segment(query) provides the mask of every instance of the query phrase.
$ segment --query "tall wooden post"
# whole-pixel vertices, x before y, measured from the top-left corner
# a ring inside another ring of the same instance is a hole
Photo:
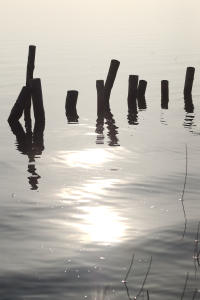
[[[136,113],[137,111],[137,100],[136,102],[137,94],[138,78],[138,76],[136,75],[129,75],[129,79],[128,92],[128,112],[129,114]]]
[[[114,60],[111,60],[110,66],[106,81],[105,80],[104,93],[104,105],[105,111],[106,113],[110,113],[110,108],[109,101],[111,92],[116,76],[120,63],[119,61],[112,59]]]
[[[97,115],[98,119],[103,119],[104,117],[104,81],[102,80],[98,80],[96,81],[97,95]]]
[[[184,88],[184,95],[188,95],[192,93],[192,89],[194,77],[195,69],[194,67],[188,67],[186,71],[185,83]]]
[[[35,66],[35,58],[36,46],[32,45],[29,46],[28,60],[27,64],[26,81],[26,86],[29,87],[30,87],[30,80],[33,79],[33,73]],[[24,118],[25,122],[31,122],[31,95],[27,102],[26,106],[24,110]]]
[[[45,121],[45,113],[43,103],[43,98],[42,91],[41,82],[40,78],[35,78],[37,79],[31,79],[30,82],[32,96],[33,106],[35,121],[38,122],[44,123]]]

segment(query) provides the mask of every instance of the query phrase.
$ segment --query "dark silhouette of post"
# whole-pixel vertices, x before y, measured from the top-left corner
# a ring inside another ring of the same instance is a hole
[[[109,101],[111,92],[116,76],[120,63],[119,61],[112,59],[114,60],[111,60],[110,66],[104,88],[104,103],[105,113],[108,114],[110,113],[110,108]]]
[[[33,73],[35,66],[35,58],[36,46],[32,45],[29,46],[28,60],[27,64],[26,81],[26,86],[29,87],[30,87],[30,80],[33,79]],[[30,96],[25,107],[24,112],[24,118],[25,122],[30,122],[31,124],[31,96]]]
[[[140,80],[139,82],[137,96],[138,104],[138,108],[141,109],[146,109],[147,107],[146,102],[145,95],[147,84],[148,83],[144,80]]]
[[[41,82],[40,78],[35,78],[37,79],[31,79],[30,82],[32,97],[34,114],[35,120],[36,122],[45,123],[45,113],[43,103],[43,98],[42,91]]]
[[[136,113],[137,111],[137,94],[138,80],[138,76],[136,75],[129,75],[128,93],[128,112],[129,114]]]
[[[147,82],[144,80],[140,80],[139,83],[138,87],[137,98],[141,98],[145,96],[146,89],[147,85]]]
[[[184,88],[184,95],[188,95],[192,93],[192,89],[194,77],[195,69],[194,67],[188,67],[186,71],[185,83]]]
[[[78,95],[78,91],[74,90],[69,90],[67,93],[66,101],[65,105],[66,115],[69,123],[70,122],[78,122],[78,120],[79,116],[78,116],[76,107],[77,103]]]
[[[187,113],[193,113],[194,111],[194,107],[192,97],[189,93],[189,95],[185,95],[184,98],[185,107],[184,108]]]
[[[162,80],[161,83],[161,108],[164,109],[168,109],[169,95],[169,82],[166,80]]]
[[[25,107],[28,100],[31,96],[31,89],[25,86],[24,86],[21,91],[10,113],[8,120],[9,123],[17,121],[20,119],[23,113]]]
[[[103,119],[104,117],[104,81],[102,80],[98,80],[96,81],[97,95],[97,115],[98,119]]]

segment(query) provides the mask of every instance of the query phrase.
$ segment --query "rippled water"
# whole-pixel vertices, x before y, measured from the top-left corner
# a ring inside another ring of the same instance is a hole
[[[147,298],[147,289],[150,299],[180,299],[184,290],[186,279],[189,272],[184,298],[192,299],[196,290],[195,300],[199,298],[199,276],[198,245],[199,205],[199,186],[200,164],[199,160],[200,108],[200,55],[198,1],[187,2],[169,1],[165,8],[160,1],[142,1],[137,5],[128,0],[122,2],[106,1],[41,1],[27,2],[20,0],[15,3],[11,1],[2,1],[0,61],[1,91],[0,131],[1,141],[0,180],[1,184],[0,253],[0,299],[133,299],[138,295],[147,276],[140,298]],[[44,134],[32,138],[26,135],[23,118],[18,128],[11,129],[7,122],[10,111],[25,81],[28,47],[31,43],[37,46],[34,76],[41,78],[46,118]],[[113,119],[104,121],[103,132],[98,132],[96,110],[96,79],[106,79],[110,61],[113,57],[121,62],[111,95],[110,103]],[[127,117],[128,77],[131,73],[148,82],[146,94],[146,109],[139,109],[135,124],[129,124]],[[79,117],[78,124],[68,124],[65,114],[65,102],[67,90],[79,90],[77,109]],[[195,77],[192,96],[194,111],[188,110],[184,103],[183,92],[186,69],[189,65],[195,67]],[[169,109],[161,109],[160,82],[163,78],[169,80]],[[127,283],[123,283],[128,274]]]

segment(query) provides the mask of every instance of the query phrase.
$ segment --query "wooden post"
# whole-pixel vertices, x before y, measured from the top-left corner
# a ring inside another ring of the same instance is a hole
[[[185,83],[184,90],[184,95],[188,95],[192,93],[192,89],[194,77],[195,69],[194,67],[188,67],[186,71]]]
[[[30,82],[32,96],[33,106],[35,121],[38,122],[44,123],[45,121],[45,113],[43,103],[43,98],[42,91],[41,82],[40,78],[35,78],[37,79],[31,79]]]
[[[103,119],[104,117],[104,81],[102,80],[98,80],[96,81],[97,95],[97,115],[98,119]]]
[[[141,97],[139,97],[138,100],[138,108],[141,110],[146,110],[147,108],[145,96]]]
[[[140,80],[139,83],[137,97],[138,98],[144,97],[145,95],[147,84],[148,83],[144,80]]]
[[[136,100],[137,96],[138,77],[137,75],[129,75],[129,79],[128,92],[128,110],[129,114],[136,113],[137,111],[137,104]]]
[[[184,98],[185,107],[184,107],[186,112],[189,113],[193,113],[194,111],[194,107],[192,98],[191,94],[187,94],[189,95],[185,95]]]
[[[33,73],[35,66],[35,58],[36,46],[32,45],[29,46],[28,60],[27,64],[26,81],[26,86],[29,87],[30,87],[30,80],[33,79]],[[24,120],[28,122],[29,121],[31,121],[31,95],[29,99],[27,102],[26,106],[24,110]]]
[[[67,93],[66,101],[65,105],[66,113],[67,118],[69,122],[77,122],[77,121],[79,117],[77,113],[76,107],[78,95],[78,91],[74,90],[69,90]]]
[[[21,91],[12,109],[9,117],[8,120],[9,123],[17,121],[21,118],[22,114],[27,102],[31,95],[31,91],[29,87],[24,86]]]
[[[166,80],[162,80],[161,83],[161,108],[164,109],[168,109],[169,95],[169,82]]]
[[[105,112],[108,113],[110,112],[110,108],[109,101],[111,92],[116,76],[120,63],[119,61],[112,59],[114,60],[111,60],[109,71],[107,77],[105,84],[104,91],[104,102]]]

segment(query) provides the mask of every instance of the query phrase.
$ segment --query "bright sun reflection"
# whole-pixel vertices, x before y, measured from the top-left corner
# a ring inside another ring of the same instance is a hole
[[[91,241],[98,241],[106,243],[117,242],[119,242],[123,235],[125,227],[123,223],[123,218],[120,218],[116,213],[109,210],[108,208],[104,207],[89,207],[85,208],[81,208],[88,214],[84,215],[77,215],[76,217],[80,218],[80,217],[85,219],[85,223],[80,225],[80,229],[88,234]]]
[[[104,149],[100,149],[96,148],[95,149],[91,149],[80,151],[70,151],[60,152],[60,154],[55,160],[60,162],[61,161],[68,165],[72,167],[77,167],[90,168],[94,165],[102,165],[102,163],[108,162],[112,160],[114,158],[114,154]]]

